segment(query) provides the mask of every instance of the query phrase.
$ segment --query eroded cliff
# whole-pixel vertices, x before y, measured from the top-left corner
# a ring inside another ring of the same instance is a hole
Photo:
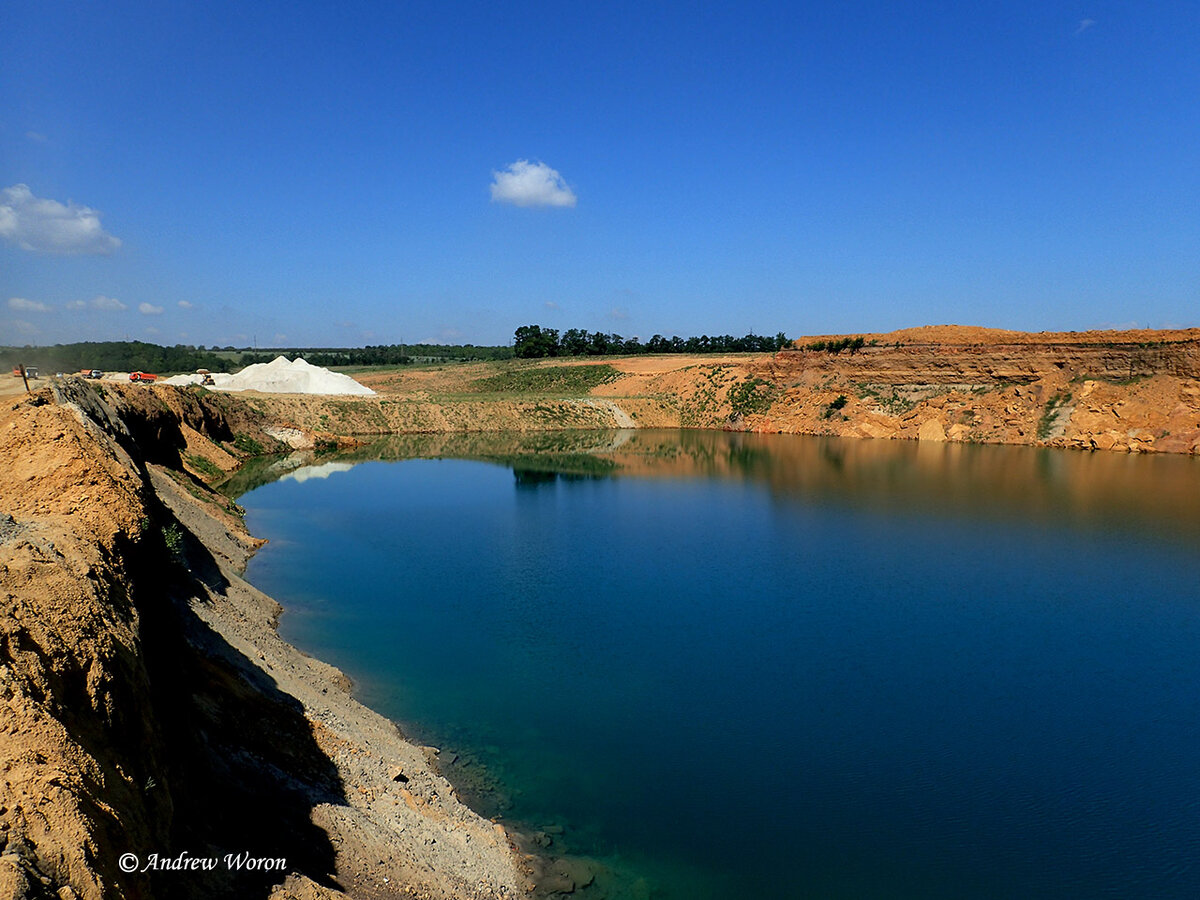
[[[0,417],[0,493],[4,506],[0,524],[0,742],[4,751],[0,784],[0,897],[508,897],[524,893],[526,883],[505,831],[465,809],[431,762],[431,751],[405,742],[393,725],[352,700],[340,673],[284,644],[273,629],[280,607],[241,580],[237,572],[256,543],[244,533],[234,505],[210,493],[179,465],[204,441],[212,452],[239,453],[230,424],[241,412],[222,413],[222,402],[182,395],[173,402],[95,389],[71,378],[38,395],[6,403]],[[252,414],[236,421],[242,441],[270,441]]]

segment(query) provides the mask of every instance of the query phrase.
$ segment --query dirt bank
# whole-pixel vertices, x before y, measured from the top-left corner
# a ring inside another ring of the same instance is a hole
[[[330,435],[681,427],[973,443],[1032,444],[1067,448],[1186,453],[1200,452],[1200,330],[1161,332],[1097,332],[1034,334],[942,326],[865,337],[860,350],[803,349],[851,337],[803,339],[779,354],[687,355],[593,359],[553,359],[382,371],[357,376],[379,393],[370,398],[246,397],[247,404],[262,417],[329,439]]]
[[[0,498],[0,595],[5,606],[0,644],[0,731],[4,762],[0,790],[0,897],[351,897],[494,898],[524,895],[528,880],[504,830],[463,807],[431,761],[432,751],[405,742],[393,724],[353,701],[339,672],[283,643],[274,630],[280,607],[238,576],[256,542],[244,532],[235,506],[209,493],[178,464],[207,440],[210,455],[239,452],[233,441],[270,441],[253,415],[180,400],[199,430],[147,393],[142,407],[115,390],[101,396],[80,381],[67,381],[33,399],[8,400],[0,411]],[[185,859],[215,861],[211,869],[178,871]]]

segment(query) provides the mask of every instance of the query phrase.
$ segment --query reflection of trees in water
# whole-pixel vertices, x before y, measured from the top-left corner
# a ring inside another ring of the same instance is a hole
[[[333,454],[297,454],[251,460],[222,490],[233,497],[276,479],[304,464],[423,458],[473,459],[512,467],[518,487],[611,476],[733,479],[763,484],[780,502],[846,504],[900,513],[1013,520],[1032,527],[1041,522],[1070,522],[1078,527],[1141,531],[1175,538],[1200,534],[1200,459],[1170,455],[1151,456],[1024,447],[682,430],[672,430],[392,435],[363,447]]]

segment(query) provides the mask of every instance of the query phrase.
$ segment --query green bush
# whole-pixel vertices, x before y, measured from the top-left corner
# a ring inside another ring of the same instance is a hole
[[[263,455],[266,451],[258,441],[246,434],[236,434],[233,444],[235,448],[240,451],[253,455]]]
[[[733,414],[740,416],[762,413],[768,410],[780,392],[779,388],[770,381],[756,377],[747,377],[745,380],[730,387],[728,391],[728,397]]]
[[[177,562],[182,562],[184,542],[182,530],[179,525],[174,522],[162,528],[162,535],[164,543],[173,560]]]
[[[827,419],[831,418],[836,412],[844,408],[848,402],[848,398],[844,395],[839,395],[836,399],[827,404],[822,414],[822,418]]]

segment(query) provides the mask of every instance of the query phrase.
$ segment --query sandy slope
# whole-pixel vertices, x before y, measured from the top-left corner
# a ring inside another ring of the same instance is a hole
[[[339,672],[287,646],[274,631],[279,606],[241,580],[237,571],[255,544],[231,515],[179,470],[145,460],[141,443],[150,435],[170,446],[169,414],[128,429],[139,413],[111,393],[107,404],[86,387],[63,386],[71,403],[7,401],[0,411],[0,484],[0,597],[4,605],[0,649],[0,897],[338,897],[506,898],[525,894],[526,878],[503,830],[465,808],[432,764],[430,752],[405,741],[393,724],[353,701]],[[173,855],[185,851],[199,858],[244,852],[256,858],[287,860],[277,872],[124,872],[117,863],[123,853]]]

